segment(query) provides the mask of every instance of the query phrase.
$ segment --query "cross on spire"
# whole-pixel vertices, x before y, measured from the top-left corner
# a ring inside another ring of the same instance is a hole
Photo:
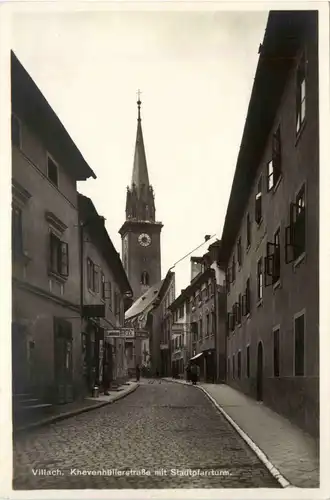
[[[137,98],[138,98],[137,102],[138,106],[138,119],[140,122],[141,118],[140,114],[141,104],[141,93],[142,93],[139,88],[137,92]]]

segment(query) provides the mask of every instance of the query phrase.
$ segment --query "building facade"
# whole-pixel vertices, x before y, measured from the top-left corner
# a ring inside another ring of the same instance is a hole
[[[80,230],[81,228],[82,264],[81,268],[82,278],[82,339],[84,372],[87,391],[91,391],[94,385],[100,386],[105,391],[115,384],[119,384],[128,379],[128,370],[125,345],[125,339],[118,337],[112,337],[111,331],[124,327],[125,321],[125,310],[131,298],[132,291],[118,254],[113,245],[105,227],[104,218],[98,214],[91,200],[87,197],[79,194],[78,199]]]
[[[122,256],[123,264],[133,291],[133,299],[136,300],[146,292],[150,286],[153,286],[161,281],[161,245],[160,240],[161,230],[163,226],[161,222],[157,222],[155,218],[155,208],[153,188],[149,182],[149,178],[142,130],[140,109],[142,101],[138,101],[138,121],[134,160],[131,187],[127,187],[126,204],[126,219],[119,231],[122,238]]]
[[[222,236],[223,258],[227,264],[227,310],[228,314],[227,375],[229,384],[260,400],[313,434],[318,433],[319,383],[319,266],[318,260],[319,244],[319,173],[318,60],[318,25],[317,12],[284,12],[270,12],[259,59]]]
[[[161,279],[161,230],[164,224],[156,221],[154,195],[152,186],[149,182],[149,178],[141,122],[141,103],[140,98],[137,103],[138,109],[137,132],[131,186],[127,187],[126,202],[126,219],[119,231],[122,239],[122,261],[131,286],[133,291],[133,300],[137,301],[154,286],[159,286]],[[147,346],[140,338],[129,342],[128,351],[132,356],[129,364],[137,363],[141,364],[143,359],[147,360]],[[132,322],[132,308],[127,319]],[[134,366],[129,366],[131,372]]]
[[[12,115],[12,360],[13,394],[29,392],[38,398],[57,403],[68,402],[84,394],[81,337],[79,252],[78,206],[76,182],[96,176],[87,164],[42,94],[13,53],[11,59]]]
[[[162,281],[154,285],[131,306],[125,314],[126,326],[134,328],[136,336],[140,344],[137,349],[137,341],[131,342],[129,359],[131,363],[130,367],[132,371],[135,370],[136,365],[140,365],[143,372],[147,375],[163,374],[163,376],[170,374],[170,347],[168,342],[165,349],[167,357],[164,357],[162,345],[164,345],[162,334],[164,325],[167,321],[170,315],[167,308],[175,296],[175,274],[170,270]]]

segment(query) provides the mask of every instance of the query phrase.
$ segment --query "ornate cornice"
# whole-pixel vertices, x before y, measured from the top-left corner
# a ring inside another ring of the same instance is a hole
[[[58,232],[62,233],[66,230],[68,226],[64,223],[53,213],[49,211],[45,211],[45,218]]]

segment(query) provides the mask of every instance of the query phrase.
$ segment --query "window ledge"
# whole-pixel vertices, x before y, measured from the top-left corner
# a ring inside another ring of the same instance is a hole
[[[246,249],[246,253],[249,253],[251,246],[251,242],[248,247]]]
[[[273,286],[273,290],[275,291],[276,289],[281,288],[281,280],[279,279]]]
[[[94,296],[96,296],[97,292],[89,288],[88,289],[89,294],[90,293]]]
[[[241,328],[242,327],[242,323],[239,323],[238,326],[238,328]]]
[[[259,300],[256,305],[257,307],[261,307],[263,304],[263,298],[259,299]]]
[[[249,313],[246,315],[246,319],[249,320],[251,317],[251,313]]]
[[[68,278],[67,276],[63,276],[57,273],[50,270],[49,269],[48,274],[49,276],[53,278],[57,281],[61,283],[65,283],[66,282]]]
[[[294,269],[296,268],[305,260],[306,256],[306,252],[304,252],[294,261],[293,265]]]
[[[306,118],[305,118],[298,132],[297,131],[296,137],[295,146],[297,146],[299,142],[305,128],[306,124]]]

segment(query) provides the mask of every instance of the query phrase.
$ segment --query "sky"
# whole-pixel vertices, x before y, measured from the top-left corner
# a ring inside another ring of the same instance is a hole
[[[121,253],[121,239],[118,231],[125,218],[126,186],[131,183],[137,122],[137,90],[141,89],[143,131],[150,182],[154,188],[157,220],[163,222],[162,239],[162,278],[173,264],[204,241],[204,234],[215,235],[220,240],[258,58],[258,46],[262,43],[268,12],[174,11],[89,11],[85,12],[17,12],[12,19],[12,48],[58,116],[97,177],[78,184],[79,191],[91,198],[98,212],[106,218],[106,228],[117,250]],[[175,266],[177,296],[190,282],[190,257]],[[213,239],[192,255],[202,255]]]

